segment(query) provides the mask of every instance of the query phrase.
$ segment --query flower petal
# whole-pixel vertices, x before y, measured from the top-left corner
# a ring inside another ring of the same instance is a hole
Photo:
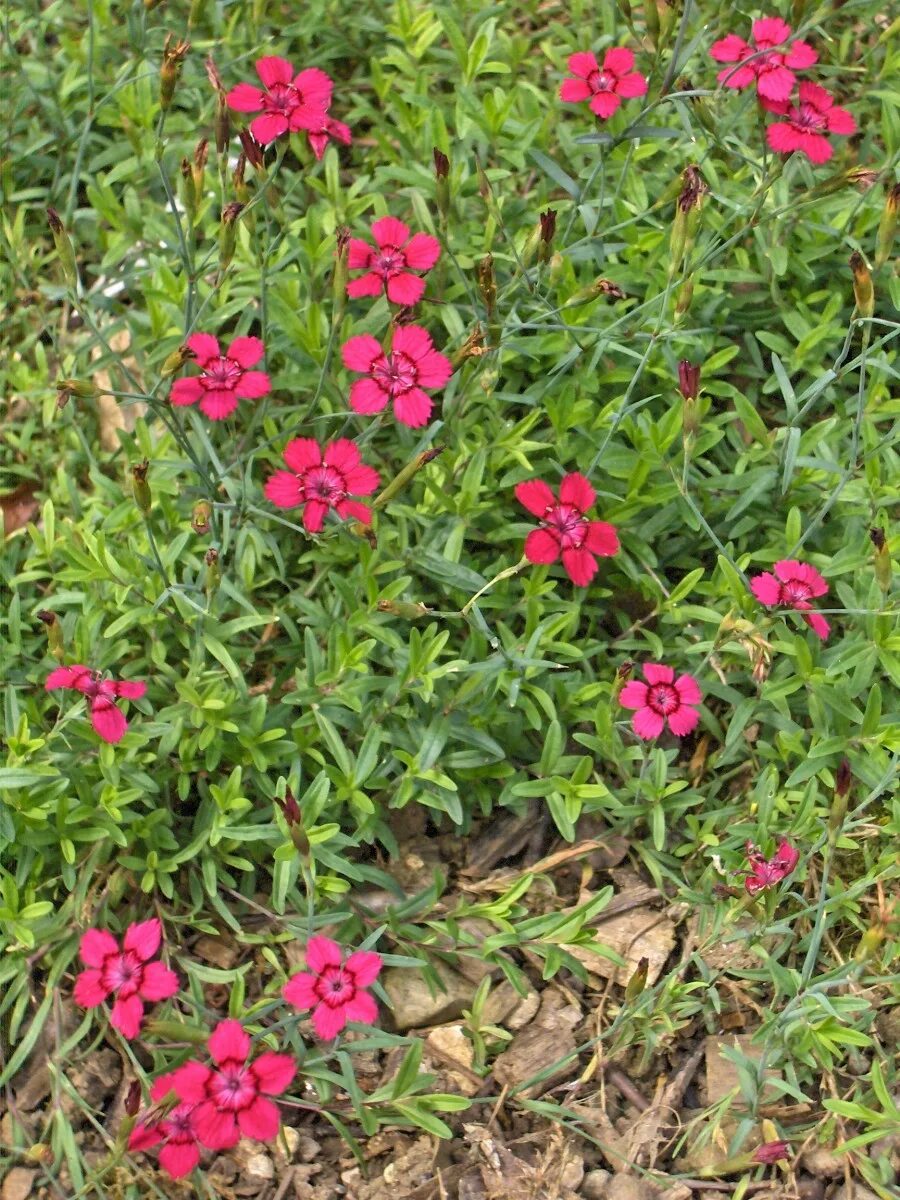
[[[431,350],[420,358],[416,365],[419,385],[426,388],[441,388],[451,377],[453,373],[453,366],[448,358],[436,350]]]
[[[388,279],[386,288],[388,299],[393,303],[406,307],[414,306],[421,298],[425,290],[425,281],[421,277],[408,273],[401,273]]]
[[[560,84],[559,96],[562,101],[568,103],[578,103],[589,99],[592,93],[590,88],[585,80],[578,78],[567,78]]]
[[[662,664],[646,663],[642,669],[645,678],[650,685],[662,683],[673,683],[675,677],[673,668]]]
[[[358,447],[352,440],[345,438],[340,438],[328,444],[324,450],[323,459],[324,463],[345,474],[357,466],[360,460],[360,453]]]
[[[576,52],[569,57],[567,61],[568,69],[576,76],[585,79],[592,73],[599,69],[597,60],[594,54],[590,52]]]
[[[383,411],[389,402],[390,396],[375,379],[370,378],[358,379],[352,384],[349,395],[349,404],[352,410],[360,414],[369,415]]]
[[[137,994],[128,997],[117,999],[113,1007],[110,1019],[113,1026],[118,1029],[128,1041],[136,1038],[140,1030],[144,1012],[143,1003]]]
[[[233,339],[227,351],[227,357],[238,363],[242,367],[246,369],[253,367],[258,363],[265,353],[264,343],[256,336],[243,336]]]
[[[375,253],[370,244],[361,239],[351,237],[348,248],[348,269],[364,269],[370,266]]]
[[[199,1164],[200,1153],[196,1142],[169,1142],[159,1151],[159,1162],[161,1167],[174,1179],[184,1178]]]
[[[133,952],[142,962],[146,962],[158,952],[162,939],[162,926],[159,918],[154,917],[146,921],[131,924],[126,931],[123,944],[125,950]]]
[[[339,944],[331,939],[320,935],[316,935],[309,939],[305,952],[306,964],[309,970],[317,975],[321,974],[327,966],[339,967],[343,960],[343,953]]]
[[[358,987],[367,987],[373,983],[382,969],[383,963],[382,956],[372,951],[359,950],[350,954],[345,965],[345,969],[353,978]]]
[[[378,1018],[378,1009],[374,998],[368,993],[364,991],[358,991],[354,997],[344,1004],[344,1014],[348,1021],[370,1025],[375,1023]]]
[[[259,59],[255,64],[256,71],[266,88],[270,88],[277,84],[291,84],[294,72],[292,64],[283,58],[276,56],[268,56]]]
[[[205,1099],[207,1086],[212,1075],[211,1069],[204,1064],[191,1059],[171,1073],[171,1088],[185,1104],[197,1104]]]
[[[151,1124],[141,1120],[135,1126],[129,1135],[128,1146],[129,1151],[140,1152],[151,1148],[164,1139],[160,1130],[158,1122]]]
[[[147,684],[143,681],[133,680],[121,680],[119,681],[108,681],[113,695],[123,698],[132,699],[138,699],[143,697],[146,693]]]
[[[588,525],[584,544],[593,554],[601,556],[611,556],[619,553],[620,545],[615,527],[605,522],[591,521]]]
[[[537,564],[547,564],[555,562],[560,556],[560,541],[549,529],[539,528],[530,532],[525,540],[524,551],[525,557],[531,562]]]
[[[298,474],[303,474],[308,468],[320,465],[322,461],[322,453],[319,443],[313,438],[295,438],[288,442],[283,453],[283,458],[287,466]]]
[[[342,519],[352,518],[369,527],[372,521],[372,509],[362,502],[350,499],[345,499],[334,506],[335,510]]]
[[[233,390],[216,389],[207,391],[199,403],[200,410],[211,420],[221,420],[226,418],[238,407],[238,398]]]
[[[91,671],[87,666],[76,664],[77,665],[58,667],[50,673],[45,682],[45,690],[70,689],[85,692],[90,681]]]
[[[596,493],[587,479],[578,472],[565,475],[560,486],[559,497],[561,502],[573,506],[583,513],[594,504]]]
[[[804,614],[804,620],[822,640],[826,640],[830,632],[830,626],[827,620],[821,614],[813,612],[814,613]]]
[[[654,739],[662,733],[665,722],[663,716],[648,707],[643,707],[636,711],[632,720],[632,727],[637,735],[646,740]]]
[[[623,98],[635,98],[646,94],[648,87],[647,79],[641,74],[637,72],[633,72],[620,78],[616,87],[616,94]]]
[[[826,118],[829,132],[840,135],[853,135],[857,130],[857,125],[855,119],[849,111],[839,106],[834,106],[827,111]]]
[[[305,529],[310,533],[320,533],[330,505],[320,500],[307,500],[303,510],[302,521]]]
[[[234,111],[249,113],[259,112],[263,108],[264,100],[264,93],[259,89],[247,83],[239,83],[226,94],[226,104]]]
[[[98,736],[109,744],[114,744],[121,740],[127,730],[127,722],[124,715],[108,697],[97,695],[91,703],[91,724]]]
[[[198,1106],[192,1115],[191,1124],[198,1139],[209,1149],[218,1150],[228,1149],[236,1145],[240,1139],[240,1133],[233,1112],[219,1110],[212,1101],[205,1101]]]
[[[93,928],[87,930],[81,938],[79,949],[79,953],[82,960],[87,966],[99,968],[103,966],[106,958],[119,952],[119,947],[116,938],[107,930]]]
[[[282,995],[285,1001],[301,1011],[311,1008],[318,1002],[318,996],[315,990],[316,976],[310,973],[302,972],[292,976],[282,990]]]
[[[607,119],[613,115],[622,102],[616,93],[609,91],[595,94],[592,98],[589,105],[592,112],[601,119]]]
[[[772,65],[760,71],[757,80],[758,93],[766,99],[777,102],[787,100],[790,96],[793,90],[796,78],[792,71],[782,65]]]
[[[817,51],[807,43],[801,40],[796,40],[789,47],[784,59],[786,66],[794,70],[806,69],[812,66],[817,62],[819,57]]]
[[[201,384],[198,376],[179,378],[173,384],[170,391],[170,402],[175,406],[185,406],[194,404],[205,395],[205,390]]]
[[[250,1051],[251,1039],[238,1020],[226,1019],[219,1022],[207,1043],[208,1050],[214,1062],[220,1064],[228,1060],[244,1063]]]
[[[553,507],[557,502],[554,494],[547,483],[541,480],[530,480],[517,484],[515,488],[516,499],[532,514],[539,517],[543,517],[549,508]]]
[[[251,1065],[250,1069],[258,1082],[260,1091],[272,1095],[280,1094],[286,1090],[294,1078],[297,1068],[296,1060],[290,1055],[264,1051]]]
[[[394,401],[394,413],[397,420],[401,423],[412,428],[421,428],[429,422],[433,407],[433,403],[427,393],[420,388],[413,388],[408,391],[396,397]]]
[[[337,1036],[345,1027],[347,1018],[343,1006],[333,1009],[321,1002],[313,1011],[312,1022],[316,1033],[322,1040],[330,1040]]]
[[[331,105],[333,82],[330,76],[319,68],[305,68],[297,74],[293,81],[293,85],[302,97],[304,107],[325,110]]]
[[[179,989],[179,983],[178,976],[169,968],[159,961],[148,963],[144,968],[142,981],[138,994],[145,1000],[152,1002],[164,1000],[176,994]]]
[[[351,337],[342,345],[341,354],[345,367],[349,370],[365,373],[369,373],[376,362],[384,357],[382,347],[378,340],[372,334],[364,334]]]
[[[584,545],[578,548],[562,549],[562,563],[573,583],[582,587],[587,587],[599,568],[595,557]]]
[[[110,993],[109,989],[102,981],[102,972],[98,969],[92,969],[81,972],[76,978],[73,993],[75,1003],[84,1008],[96,1007],[104,1001]]]
[[[624,707],[630,709],[637,709],[646,706],[648,691],[647,685],[639,680],[631,680],[622,688],[618,698],[620,704]]]
[[[264,1142],[272,1141],[277,1137],[281,1122],[278,1108],[272,1101],[258,1095],[249,1106],[238,1113],[237,1120],[241,1133],[246,1137]]]
[[[303,503],[304,493],[303,485],[297,475],[283,470],[278,470],[266,480],[263,491],[269,501],[278,507],[285,508],[295,507]]]
[[[702,699],[702,693],[699,685],[696,679],[692,676],[688,674],[684,674],[675,679],[674,686],[677,693],[682,704],[699,704]]]
[[[350,281],[347,286],[347,293],[350,298],[372,297],[380,295],[385,286],[382,277],[374,273],[369,273]]]
[[[758,48],[772,47],[782,44],[791,36],[791,26],[780,17],[767,17],[755,20],[752,25],[752,36]]]
[[[668,724],[671,731],[678,736],[686,736],[695,728],[699,720],[699,713],[694,707],[682,706],[668,715]]]
[[[195,333],[187,338],[186,345],[191,351],[196,361],[202,368],[211,360],[220,356],[220,349],[218,340],[213,335],[202,333]]]
[[[171,1091],[177,1093],[175,1086],[176,1072],[169,1072],[155,1078],[150,1089],[150,1098],[154,1103],[158,1103],[167,1097]]]
[[[266,372],[253,370],[244,372],[235,387],[235,396],[241,399],[260,399],[271,391],[271,382],[270,377]]]
[[[781,595],[781,585],[771,573],[765,572],[750,579],[750,589],[759,602],[770,607],[779,604]]]
[[[709,52],[711,57],[718,62],[729,63],[736,63],[742,61],[754,52],[752,48],[745,40],[735,34],[729,34],[724,38],[713,43]]]
[[[386,216],[375,221],[371,227],[372,236],[379,247],[391,247],[400,248],[407,242],[410,236],[410,230],[402,221],[390,216]]]
[[[626,48],[619,47],[609,49],[604,57],[602,70],[618,76],[623,76],[632,71],[634,64],[634,55],[632,51]]]
[[[439,259],[441,252],[441,247],[437,238],[423,232],[414,234],[407,244],[404,251],[406,263],[411,269],[426,271],[431,269]]]
[[[281,113],[266,113],[252,120],[249,127],[252,135],[260,145],[265,146],[276,140],[280,136],[288,131],[289,125],[288,118]]]

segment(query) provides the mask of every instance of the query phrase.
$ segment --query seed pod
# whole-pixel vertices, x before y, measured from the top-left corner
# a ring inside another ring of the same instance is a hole
[[[344,225],[336,230],[336,246],[334,254],[334,266],[332,278],[332,299],[333,303],[332,326],[336,328],[342,318],[346,304],[349,273],[348,263],[349,253],[350,229]]]
[[[225,90],[212,56],[208,56],[205,62],[206,73],[210,83],[217,95],[216,110],[214,121],[214,133],[217,153],[221,156],[226,154],[230,138],[230,119]]]
[[[212,505],[206,500],[201,500],[196,502],[192,511],[191,524],[193,531],[199,535],[205,535],[209,533],[211,528],[210,519],[212,512]]]
[[[379,600],[376,605],[377,611],[399,617],[406,620],[416,621],[430,615],[433,611],[423,604],[388,600]]]
[[[132,464],[132,489],[135,502],[139,510],[145,517],[149,515],[152,505],[151,492],[147,477],[149,470],[149,461],[145,459],[140,463]]]
[[[163,378],[169,377],[177,372],[187,361],[193,357],[192,350],[185,344],[183,344],[177,349],[167,356],[162,365],[160,373]]]
[[[56,614],[48,610],[40,610],[36,615],[45,625],[47,636],[49,652],[58,662],[62,662],[64,655],[64,645],[61,625]]]
[[[642,993],[646,986],[648,976],[649,962],[648,958],[642,956],[634,972],[629,979],[625,988],[625,1003],[630,1004]]]
[[[205,589],[208,599],[212,597],[218,588],[221,578],[219,563],[220,558],[218,550],[214,548],[207,549],[204,561],[206,566],[205,585]]]
[[[182,157],[180,168],[180,183],[179,190],[183,206],[187,215],[189,225],[193,226],[196,220],[197,206],[195,185],[191,165],[186,157]]]
[[[46,211],[54,243],[60,262],[66,283],[73,291],[77,291],[78,285],[78,276],[74,248],[67,232],[58,214],[54,208],[48,207]]]
[[[219,243],[219,264],[220,272],[224,272],[230,264],[233,258],[236,242],[236,224],[245,205],[238,202],[231,202],[222,209]]]
[[[372,508],[376,510],[381,508],[407,486],[407,485],[421,469],[436,458],[443,450],[445,446],[437,446],[422,452],[404,466],[376,497],[372,503]]]
[[[159,98],[160,108],[165,112],[170,108],[183,64],[185,58],[190,49],[190,43],[186,41],[180,41],[173,42],[171,34],[166,34],[163,50],[163,59],[160,71],[160,87]]]
[[[449,180],[450,160],[436,146],[433,150],[433,156],[435,175],[435,191],[437,208],[443,220],[447,221],[450,205],[450,195]]]
[[[613,303],[619,300],[625,299],[625,292],[616,284],[606,278],[598,278],[591,284],[575,293],[567,304],[568,309],[595,299],[602,295],[606,297],[608,303]]]
[[[552,245],[556,229],[557,211],[549,208],[539,214],[540,230],[539,262],[546,263],[550,259],[552,252]]]
[[[478,262],[476,269],[478,285],[487,313],[490,322],[493,318],[497,293],[493,262],[493,256],[489,253]]]
[[[887,595],[890,591],[892,586],[892,566],[890,552],[886,536],[882,528],[873,526],[868,532],[874,549],[874,571],[877,582],[883,594]]]
[[[875,267],[880,268],[890,257],[900,214],[900,184],[896,184],[889,190],[880,221],[876,237],[876,244]]]
[[[853,285],[854,297],[858,314],[864,318],[871,318],[874,312],[874,290],[870,271],[861,254],[855,251],[849,259],[849,264],[853,273]]]
[[[670,253],[669,272],[670,276],[677,273],[693,247],[699,227],[700,214],[704,198],[709,189],[696,165],[691,164],[683,170],[681,178],[682,186],[677,199],[670,240]]]

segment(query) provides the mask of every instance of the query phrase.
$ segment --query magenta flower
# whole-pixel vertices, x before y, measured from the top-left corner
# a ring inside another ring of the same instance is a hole
[[[789,1143],[782,1140],[778,1140],[761,1144],[753,1153],[752,1158],[754,1162],[764,1164],[772,1164],[779,1160],[788,1158]]]
[[[583,514],[595,503],[596,493],[584,476],[576,472],[566,475],[561,482],[558,500],[546,482],[536,480],[519,483],[515,489],[515,496],[524,507],[541,521],[540,527],[528,534],[524,549],[525,557],[532,563],[552,563],[561,557],[563,566],[573,583],[583,587],[588,586],[598,568],[595,556],[613,556],[619,551],[619,541],[615,528],[606,522],[586,520]]]
[[[799,86],[799,102],[795,104],[770,102],[764,102],[763,106],[769,111],[784,116],[787,120],[769,125],[766,134],[769,147],[777,153],[788,154],[796,151],[804,154],[815,164],[822,164],[833,156],[833,148],[828,139],[829,134],[850,135],[856,132],[856,122],[848,110],[835,105],[833,97],[823,88],[811,82],[802,82]]]
[[[352,270],[365,270],[365,274],[348,282],[347,292],[350,297],[378,296],[384,290],[390,302],[403,306],[412,306],[420,300],[425,290],[425,281],[412,271],[428,272],[440,258],[440,245],[437,239],[425,233],[417,233],[411,237],[409,227],[394,217],[383,217],[371,224],[371,232],[376,244],[375,249],[364,240],[353,238],[349,244],[348,266]]]
[[[294,438],[285,447],[283,458],[290,471],[278,470],[265,483],[264,490],[266,497],[279,508],[303,506],[303,524],[310,533],[319,533],[329,508],[333,509],[340,518],[353,517],[368,526],[371,522],[370,506],[349,498],[354,495],[370,495],[380,483],[377,471],[360,462],[360,452],[353,441],[341,439],[322,447],[312,438]]]
[[[751,867],[751,872],[745,880],[745,886],[748,893],[753,895],[779,882],[794,871],[799,861],[799,851],[782,836],[772,858],[767,860],[751,841],[747,841],[746,846],[747,857]]]
[[[594,54],[590,52],[577,52],[569,57],[568,66],[574,77],[564,80],[560,88],[560,97],[563,102],[571,103],[589,101],[589,108],[599,118],[605,120],[613,115],[624,99],[637,97],[646,94],[648,85],[646,78],[634,69],[634,55],[628,48],[612,48],[607,51],[600,67]]]
[[[200,1149],[193,1123],[194,1104],[178,1103],[162,1117],[154,1119],[152,1110],[135,1125],[129,1137],[128,1147],[129,1151],[144,1151],[161,1144],[159,1155],[160,1166],[174,1179],[182,1178],[190,1173],[199,1163]],[[175,1088],[175,1073],[169,1073],[158,1077],[151,1086],[150,1097],[155,1104],[161,1103]]]
[[[767,100],[784,101],[791,95],[796,78],[793,72],[813,66],[818,60],[818,53],[804,41],[796,40],[786,47],[792,31],[790,26],[779,17],[772,17],[755,20],[752,27],[753,45],[749,44],[736,34],[731,34],[713,44],[709,52],[715,61],[732,64],[742,64],[755,53],[759,55],[742,66],[725,68],[716,78],[725,86],[741,90],[756,82],[759,96]],[[775,50],[779,45],[784,47],[781,51]]]
[[[211,1067],[196,1061],[189,1061],[173,1073],[171,1085],[184,1105],[195,1106],[189,1116],[190,1125],[197,1139],[209,1149],[222,1150],[234,1147],[242,1136],[261,1141],[273,1141],[281,1125],[278,1106],[269,1097],[285,1092],[296,1074],[296,1062],[291,1056],[267,1051],[251,1062],[249,1058],[251,1045],[250,1037],[237,1020],[227,1019],[219,1022],[206,1044],[215,1066]]]
[[[143,922],[129,925],[121,949],[116,939],[108,931],[94,928],[87,930],[81,939],[79,955],[88,968],[77,976],[73,994],[76,1003],[85,1008],[97,1007],[111,996],[116,997],[111,1014],[111,1024],[129,1040],[138,1036],[144,1013],[143,1001],[156,1002],[170,998],[178,989],[178,979],[174,972],[159,961],[150,961],[158,952],[162,936],[162,928],[158,917]]]
[[[116,743],[121,740],[127,730],[127,720],[115,702],[116,698],[139,699],[146,693],[146,684],[141,681],[103,679],[101,673],[83,665],[77,664],[69,667],[60,667],[53,670],[45,682],[45,689],[49,691],[56,689],[77,690],[87,697],[90,707],[91,723],[96,733],[107,743]]]
[[[809,611],[812,607],[809,599],[827,594],[828,585],[819,573],[810,565],[794,560],[784,560],[774,563],[775,575],[765,572],[750,579],[750,587],[755,597],[766,607],[786,606],[801,612],[803,619],[823,641],[828,637],[830,626],[826,619],[818,613]]]
[[[424,388],[440,388],[449,380],[453,370],[450,361],[435,349],[426,330],[418,326],[399,326],[394,332],[390,351],[386,354],[375,337],[367,334],[351,337],[342,348],[343,363],[350,370],[364,373],[366,377],[353,382],[349,400],[350,406],[356,413],[369,414],[380,412],[391,402],[398,422],[414,428],[424,426],[429,420],[433,405]]]
[[[315,131],[320,128],[323,115],[331,103],[332,81],[326,73],[317,68],[303,70],[295,76],[292,65],[282,57],[270,56],[256,61],[256,69],[265,90],[246,83],[237,84],[226,96],[227,104],[235,111],[250,113],[262,111],[250,124],[250,132],[262,146],[271,143],[284,133],[302,130]]]
[[[235,338],[223,356],[216,338],[208,334],[193,334],[187,339],[187,343],[202,371],[200,375],[178,379],[172,386],[170,397],[173,406],[187,406],[199,402],[200,410],[212,420],[224,419],[234,411],[240,399],[257,399],[266,395],[271,389],[270,379],[267,373],[251,369],[264,355],[264,346],[261,340],[252,336]]]
[[[364,990],[374,982],[383,964],[382,956],[372,951],[354,951],[344,962],[341,947],[329,938],[317,935],[309,940],[306,950],[307,971],[291,977],[282,992],[284,999],[300,1011],[312,1009],[312,1022],[318,1036],[326,1041],[337,1036],[349,1021],[370,1025],[377,1020],[377,1006],[373,998]]]
[[[344,145],[350,145],[352,140],[351,130],[347,125],[332,118],[325,113],[323,113],[319,122],[307,131],[307,135],[309,143],[317,160],[321,160],[324,154],[330,139],[334,139]]]
[[[632,722],[634,731],[643,739],[654,739],[660,735],[667,723],[670,731],[680,737],[690,733],[698,723],[699,713],[696,707],[701,701],[702,695],[699,685],[692,675],[685,674],[676,678],[672,667],[647,662],[642,668],[646,683],[636,680],[629,681],[619,694],[619,702],[626,708],[636,710]]]

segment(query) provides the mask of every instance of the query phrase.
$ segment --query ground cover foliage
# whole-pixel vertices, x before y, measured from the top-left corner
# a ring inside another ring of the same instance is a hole
[[[897,208],[899,26],[872,0],[761,10],[720,5],[312,3],[12,3],[3,14],[10,112],[3,163],[5,397],[1,414],[4,766],[0,768],[0,1158],[13,1196],[530,1197],[723,1193],[846,1197],[853,1181],[882,1197],[897,1195],[897,925],[900,642],[896,582],[898,278],[891,241]],[[269,1079],[283,1129],[233,1147],[207,1136],[199,1170],[174,1182],[134,1131],[168,1092],[154,1082],[203,1055],[211,1032],[239,1066],[266,1053],[292,1056],[292,1082]],[[329,119],[238,140],[259,115],[223,99],[274,54],[333,79]],[[765,111],[774,79],[739,62],[755,18],[791,21],[798,79],[825,88],[853,119],[834,118],[825,162],[820,111]],[[391,341],[443,356],[411,423],[357,384]],[[293,439],[356,443],[332,460],[350,480],[356,452],[379,479],[355,475],[354,506],[320,511],[277,472],[320,469],[308,445],[282,458]],[[385,216],[426,237],[408,263],[424,298],[352,284]],[[138,1013],[103,1009],[91,975],[134,937],[144,968],[157,952],[153,918],[164,935],[161,967]],[[250,391],[223,417],[202,407],[198,379],[220,351],[181,351],[197,333],[242,345]],[[324,979],[352,952],[365,952],[338,1041],[297,974]],[[545,520],[551,501],[568,531],[601,521],[589,567]],[[652,687],[688,677],[677,699]]]

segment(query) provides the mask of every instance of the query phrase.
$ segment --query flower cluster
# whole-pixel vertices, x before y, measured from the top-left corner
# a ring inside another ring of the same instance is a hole
[[[767,860],[751,841],[746,844],[747,857],[752,870],[745,880],[746,891],[751,895],[755,895],[760,891],[770,887],[779,882],[794,871],[799,861],[799,851],[782,837],[773,856]]]
[[[281,1116],[273,1098],[285,1092],[298,1072],[293,1056],[268,1050],[253,1057],[251,1037],[237,1019],[225,1019],[216,1025],[207,1042],[208,1060],[191,1059],[156,1078],[149,1089],[152,1106],[143,1113],[129,1135],[129,1150],[143,1151],[159,1145],[159,1163],[174,1179],[187,1175],[199,1164],[201,1149],[227,1150],[244,1137],[268,1143],[277,1137]],[[128,1040],[138,1037],[144,1018],[143,1003],[170,999],[179,990],[176,973],[155,958],[161,946],[162,928],[157,917],[128,927],[121,945],[106,929],[89,929],[80,940],[80,956],[88,968],[76,977],[73,999],[84,1008],[94,1008],[114,996],[110,1022]],[[376,952],[357,950],[344,959],[340,945],[324,936],[311,937],[306,948],[306,971],[293,975],[283,989],[283,998],[300,1013],[312,1009],[312,1024],[319,1038],[334,1039],[348,1023],[373,1024],[378,1016],[376,1002],[366,990],[376,980],[384,961]]]
[[[717,77],[722,86],[740,90],[755,84],[762,109],[787,119],[769,125],[766,134],[769,147],[777,153],[788,154],[798,150],[817,165],[832,157],[833,149],[828,134],[849,135],[856,131],[855,121],[848,111],[834,104],[833,98],[823,87],[808,81],[798,82],[795,72],[812,67],[818,60],[818,53],[807,43],[798,39],[791,40],[792,27],[779,17],[765,17],[753,22],[750,44],[736,34],[731,34],[711,45],[710,56],[718,62],[729,64]]]

